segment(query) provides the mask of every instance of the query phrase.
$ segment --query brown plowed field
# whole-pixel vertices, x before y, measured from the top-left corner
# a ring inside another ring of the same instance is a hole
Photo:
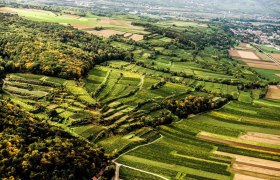
[[[268,91],[266,95],[266,98],[280,100],[280,86],[269,86],[268,89]]]
[[[235,174],[234,179],[235,180],[266,180],[263,178],[259,178],[246,175],[242,174]]]
[[[262,57],[257,54],[252,50],[229,50],[229,54],[231,57],[240,59],[245,62],[248,66],[262,69],[279,70],[280,70],[280,66],[276,65],[273,61],[264,60]],[[271,56],[280,61],[280,54],[271,54]],[[265,54],[264,56],[266,56]]]
[[[0,12],[3,13],[18,14],[10,8],[6,7],[2,7],[1,9],[0,7]]]
[[[216,154],[230,157],[235,158],[232,168],[233,171],[237,171],[243,174],[242,171],[246,174],[246,172],[251,172],[253,176],[253,177],[248,174],[249,175],[245,175],[253,178],[258,177],[258,178],[271,177],[275,177],[277,180],[280,176],[280,162],[251,157],[235,154],[225,152],[215,151],[214,154]],[[241,176],[237,175],[234,179],[239,179],[244,176],[240,175]]]
[[[278,135],[267,134],[254,132],[248,132],[248,133],[239,137],[241,139],[253,141],[258,142],[264,142],[270,144],[276,144],[280,145],[280,136]]]
[[[198,138],[204,140],[206,140],[212,142],[220,143],[228,145],[234,147],[242,147],[248,149],[252,149],[266,151],[269,153],[269,152],[280,153],[280,149],[277,149],[269,147],[260,146],[248,144],[243,143],[235,142],[228,140],[221,139],[207,136],[198,134],[197,137]]]
[[[237,58],[251,60],[263,60],[252,50],[229,50],[230,57],[231,56]]]
[[[104,37],[108,38],[113,35],[120,34],[118,35],[125,34],[125,32],[113,30],[102,30],[100,31],[87,31],[87,32],[95,35]]]
[[[280,54],[273,53],[269,55],[273,56],[272,57],[280,62]]]
[[[246,63],[248,66],[262,69],[278,70],[280,70],[280,66],[276,65],[274,62],[270,61],[254,60],[242,59],[242,61]]]
[[[130,38],[134,40],[134,41],[138,41],[143,40],[144,36],[142,35],[137,34],[133,34]]]

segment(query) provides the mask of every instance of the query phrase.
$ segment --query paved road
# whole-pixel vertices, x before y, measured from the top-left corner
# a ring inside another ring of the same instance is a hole
[[[141,172],[152,175],[165,180],[169,180],[169,179],[165,177],[158,174],[154,173],[139,169],[129,166],[122,164],[116,163],[120,166],[119,167],[121,166],[131,169]],[[119,177],[120,176],[115,176],[115,179],[113,180],[120,180]],[[119,172],[116,174],[119,175]],[[116,169],[117,171],[117,168]]]
[[[144,170],[138,169],[134,167],[119,163],[116,162],[116,160],[120,158],[122,156],[130,152],[135,150],[140,147],[147,146],[156,142],[163,138],[163,136],[161,135],[159,136],[161,137],[152,142],[146,144],[140,145],[122,154],[112,161],[112,162],[116,164],[116,168],[114,180],[120,180],[119,175],[119,170],[121,166],[135,170],[141,172],[145,173],[158,177],[162,179],[168,180],[168,179],[158,174],[150,172]]]
[[[268,57],[270,57],[268,58],[276,64],[280,66],[280,62],[273,57],[268,53],[267,53],[259,47],[257,45],[253,46],[258,50],[262,52]]]

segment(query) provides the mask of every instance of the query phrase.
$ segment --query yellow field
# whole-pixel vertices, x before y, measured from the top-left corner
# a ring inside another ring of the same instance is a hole
[[[133,39],[137,40],[141,40],[143,36],[142,34],[146,34],[149,32],[144,31],[144,28],[139,26],[133,26],[130,21],[117,16],[111,18],[93,15],[94,14],[88,14],[84,17],[79,16],[74,14],[58,13],[49,11],[33,9],[20,8],[16,8],[2,7],[0,9],[0,13],[7,13],[16,14],[27,19],[35,21],[48,22],[59,23],[63,25],[70,25],[81,30],[87,31],[91,31],[91,33],[99,36],[108,37],[115,34],[121,34],[130,33],[134,34]],[[102,27],[105,29],[102,31],[93,31],[95,27]]]
[[[254,176],[253,177],[261,178],[273,176],[280,177],[280,162],[273,161],[256,158],[245,156],[229,153],[217,151],[216,150],[215,154],[217,154],[234,158],[235,160],[232,167],[231,168],[232,171],[234,171],[243,173],[248,171],[253,172]],[[238,175],[235,179],[237,179]]]
[[[271,54],[270,54],[273,58],[280,62],[280,54],[273,53]]]
[[[241,58],[246,59],[260,60],[260,59],[254,52],[248,51],[244,51],[238,50],[237,52]]]
[[[106,37],[104,38],[109,38],[110,36],[118,34],[118,35],[125,34],[125,32],[113,30],[103,30],[97,31],[93,30],[95,31],[86,31],[89,33],[99,36]]]
[[[258,142],[265,142],[271,144],[276,144],[280,145],[280,140],[279,142],[280,136],[278,135],[268,134],[253,132],[250,132],[246,133],[246,134],[239,137],[241,139],[253,141]]]
[[[144,36],[142,35],[137,34],[133,34],[130,38],[134,40],[134,41],[138,41],[143,40]]]

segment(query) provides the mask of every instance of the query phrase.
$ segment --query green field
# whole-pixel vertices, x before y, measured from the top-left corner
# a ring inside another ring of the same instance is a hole
[[[270,70],[264,69],[254,68],[254,70],[266,78],[272,81],[280,82],[280,77],[276,75],[279,74],[280,74],[280,71],[274,70]]]
[[[240,154],[260,158],[276,160],[280,161],[280,154],[274,155],[254,149],[248,150],[242,147],[233,147],[226,145],[204,141],[196,138],[197,134],[202,131],[217,137],[237,141],[243,144],[252,143],[258,146],[279,148],[279,146],[268,144],[251,142],[237,139],[239,136],[248,132],[258,132],[279,135],[280,124],[278,120],[279,114],[274,106],[253,105],[240,102],[232,102],[220,110],[193,117],[174,124],[169,126],[160,126],[160,132],[163,136],[163,138],[152,144],[139,148],[120,157],[117,162],[136,168],[141,169],[167,177],[169,179],[176,179],[179,173],[184,174],[186,178],[190,178],[194,177],[199,178],[231,179],[232,175],[228,170],[231,165],[231,161],[219,160],[219,155],[211,153],[216,150]],[[240,121],[229,120],[229,118],[234,119],[245,119]],[[216,115],[215,113],[223,114],[227,113],[227,116]],[[254,119],[253,124],[246,120]],[[275,123],[275,126],[271,126],[270,123]],[[279,104],[280,106],[280,102],[274,102]]]
[[[108,18],[91,14],[86,14],[84,17],[77,15],[69,13],[58,13],[44,10],[28,9],[20,8],[16,8],[2,7],[4,8],[0,8],[0,10],[2,10],[5,12],[17,13],[19,15],[27,19],[41,22],[45,22],[58,23],[65,25],[71,25],[80,29],[86,29],[86,31],[93,29],[95,27],[102,27],[106,29],[120,31],[125,32],[145,34],[144,28],[135,26],[131,26],[129,21],[125,20],[120,17]]]
[[[268,53],[280,53],[280,50],[275,49],[275,48],[268,45],[258,45],[261,49]]]

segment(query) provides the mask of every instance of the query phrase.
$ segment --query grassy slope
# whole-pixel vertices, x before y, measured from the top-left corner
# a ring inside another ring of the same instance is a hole
[[[84,17],[80,17],[75,15],[62,14],[58,13],[54,13],[50,11],[40,10],[31,9],[9,8],[6,7],[1,9],[4,11],[17,13],[18,15],[30,20],[38,21],[43,22],[47,22],[60,23],[66,25],[70,24],[71,25],[75,27],[87,28],[102,27],[108,29],[126,32],[137,33],[146,33],[142,27],[132,26],[131,27],[130,22],[122,19],[122,20],[117,17],[108,19],[108,18],[103,17],[89,14]]]

